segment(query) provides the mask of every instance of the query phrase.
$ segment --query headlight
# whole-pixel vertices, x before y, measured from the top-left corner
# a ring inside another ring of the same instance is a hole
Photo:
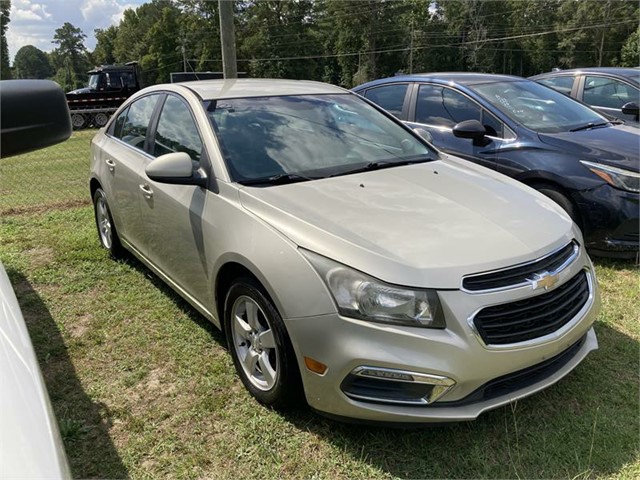
[[[407,288],[386,284],[365,274],[307,250],[299,249],[319,273],[332,295],[341,315],[349,317],[377,322],[418,327],[435,328],[445,328],[444,318],[437,294],[434,290]]]
[[[590,170],[611,185],[620,189],[640,193],[640,174],[638,173],[606,165],[605,165],[582,160],[580,162]]]

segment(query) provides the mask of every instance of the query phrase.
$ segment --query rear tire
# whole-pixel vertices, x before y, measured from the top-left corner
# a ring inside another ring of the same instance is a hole
[[[107,123],[109,119],[109,116],[104,113],[97,113],[94,118],[95,125],[100,128],[104,127]]]
[[[224,327],[229,349],[237,372],[242,382],[253,397],[266,406],[283,409],[300,405],[303,397],[299,370],[294,351],[282,320],[275,307],[260,284],[252,278],[244,277],[236,280],[230,288],[226,297],[224,313]]]
[[[86,117],[82,114],[78,113],[75,113],[71,115],[71,122],[74,130],[78,130],[84,128],[86,125],[87,121]]]
[[[127,254],[119,239],[110,211],[104,191],[99,187],[95,192],[93,198],[94,212],[99,241],[102,247],[109,251],[110,255],[116,259],[122,258]]]

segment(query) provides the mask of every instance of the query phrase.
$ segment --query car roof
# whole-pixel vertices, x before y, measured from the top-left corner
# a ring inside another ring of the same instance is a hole
[[[560,70],[544,73],[530,77],[529,78],[534,80],[540,78],[563,75],[572,75],[578,73],[586,73],[603,74],[634,79],[637,81],[640,76],[640,68],[634,67],[635,68],[619,67],[586,67],[584,68],[577,68],[564,70]]]
[[[453,72],[441,72],[437,73],[425,73],[404,75],[400,75],[372,81],[354,88],[358,90],[388,83],[401,82],[410,82],[433,81],[437,83],[448,83],[452,82],[462,85],[471,85],[485,83],[491,83],[501,81],[527,81],[520,77],[508,75],[479,73]]]
[[[214,100],[218,99],[275,96],[329,94],[339,94],[348,93],[346,89],[320,82],[296,80],[274,79],[226,79],[224,80],[209,80],[182,82],[174,85],[181,85],[188,88],[197,94],[204,100]]]

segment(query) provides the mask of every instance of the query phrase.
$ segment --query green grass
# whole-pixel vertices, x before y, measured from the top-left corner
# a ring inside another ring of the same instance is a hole
[[[602,313],[595,326],[601,347],[557,385],[516,404],[486,413],[475,422],[408,430],[387,429],[338,424],[304,409],[286,415],[262,407],[249,396],[235,374],[221,334],[137,261],[115,262],[98,246],[91,206],[70,206],[64,194],[51,187],[52,209],[19,193],[19,188],[2,180],[1,186],[12,197],[1,204],[10,213],[0,216],[0,260],[4,263],[14,284],[43,372],[75,477],[195,478],[391,478],[640,478],[639,409],[640,271],[630,262],[598,261],[596,266],[603,299]],[[84,153],[72,155],[79,171],[59,169],[66,182],[83,187],[70,191],[77,199],[86,198],[88,133],[74,136]],[[27,172],[38,170],[30,164],[36,160],[17,156],[8,168],[18,171],[21,158]],[[51,185],[60,184],[55,167],[50,169]],[[31,186],[31,173],[19,181]]]
[[[89,172],[89,143],[97,130],[84,130],[73,133],[70,139],[58,145],[23,155],[3,159],[0,163],[0,216],[10,213],[16,213],[59,205],[72,205],[88,201],[87,187]]]

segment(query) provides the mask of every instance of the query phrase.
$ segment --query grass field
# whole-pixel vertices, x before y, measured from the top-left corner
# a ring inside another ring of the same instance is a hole
[[[484,415],[474,422],[410,430],[400,430],[344,425],[330,421],[304,409],[284,415],[262,407],[249,396],[235,374],[221,334],[137,261],[114,262],[99,248],[87,192],[89,132],[81,132],[60,146],[0,162],[0,256],[14,284],[43,372],[75,477],[134,478],[391,478],[640,478],[639,401],[640,271],[630,262],[598,261],[596,266],[603,299],[603,311],[595,326],[601,346],[564,380],[540,394]]]

